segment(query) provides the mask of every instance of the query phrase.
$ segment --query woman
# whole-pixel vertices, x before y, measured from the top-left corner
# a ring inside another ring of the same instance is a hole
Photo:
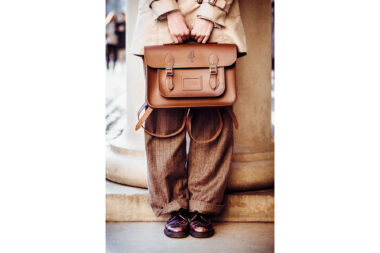
[[[184,237],[190,234],[195,237],[208,237],[213,235],[214,231],[209,216],[217,214],[224,208],[223,200],[229,172],[232,155],[233,135],[232,121],[227,112],[223,112],[223,130],[217,140],[207,144],[200,144],[191,142],[188,158],[186,154],[186,132],[164,139],[155,137],[145,134],[145,139],[148,168],[148,187],[150,204],[156,216],[169,213],[171,214],[165,226],[164,233],[170,237]],[[131,48],[132,53],[143,58],[144,46],[151,45],[159,45],[171,43],[184,43],[190,40],[205,44],[209,42],[237,44],[238,56],[246,55],[246,46],[245,35],[239,9],[238,0],[148,0],[140,0],[137,22]],[[146,121],[145,126],[148,130],[161,134],[168,134],[178,129],[183,119],[183,109],[155,109]],[[194,113],[192,124],[192,133],[198,139],[209,139],[218,127],[218,119],[213,109],[197,109]]]

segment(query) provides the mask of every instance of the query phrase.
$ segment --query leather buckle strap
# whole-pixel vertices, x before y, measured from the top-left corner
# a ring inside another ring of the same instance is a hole
[[[219,83],[217,77],[218,70],[217,69],[218,64],[219,60],[218,56],[216,54],[212,53],[209,56],[209,66],[210,76],[209,83],[210,87],[214,90],[218,87]]]
[[[217,131],[214,135],[214,136],[209,139],[201,141],[194,138],[191,132],[191,128],[190,127],[193,114],[193,111],[190,110],[189,114],[187,118],[186,127],[187,127],[187,131],[191,139],[196,142],[202,144],[209,143],[217,139],[221,132],[223,128],[223,121],[221,113],[219,108],[216,108],[218,115],[220,125]]]
[[[165,62],[166,76],[165,80],[166,88],[170,91],[172,91],[174,88],[173,77],[174,73],[173,69],[174,63],[174,58],[169,52],[165,57]]]
[[[146,101],[141,107],[138,112],[138,122],[135,128],[135,130],[139,130],[137,129],[143,128],[145,132],[152,136],[153,136],[161,138],[166,138],[174,136],[182,132],[185,127],[187,118],[188,110],[187,108],[185,111],[185,113],[183,121],[179,129],[176,131],[170,134],[162,135],[154,133],[146,129],[143,125],[143,124],[152,112],[153,110],[154,109],[150,107],[146,104],[148,103]],[[140,115],[141,113],[145,108],[145,111],[142,117],[140,119]]]
[[[153,109],[147,106],[147,102],[143,102],[145,103],[140,107],[137,114],[138,122],[136,125],[135,129],[136,131],[143,127],[143,124],[145,121],[149,116],[153,110]],[[140,119],[140,115],[141,113],[145,108],[145,111],[142,117]]]

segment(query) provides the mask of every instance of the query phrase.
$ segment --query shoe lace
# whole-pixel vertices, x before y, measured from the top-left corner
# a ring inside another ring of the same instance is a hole
[[[180,210],[172,212],[170,218],[169,217],[169,222],[179,217],[182,218],[181,223],[189,221],[188,220],[188,218],[184,216],[184,212],[181,208]]]
[[[204,214],[198,213],[196,210],[190,220],[191,221],[196,221],[201,222],[202,219],[206,224],[209,224],[210,223],[208,219],[206,218]]]

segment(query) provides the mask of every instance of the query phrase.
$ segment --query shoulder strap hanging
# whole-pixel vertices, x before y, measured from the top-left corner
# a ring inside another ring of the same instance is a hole
[[[233,121],[235,128],[238,129],[238,121],[236,116],[234,112],[233,111],[232,106],[228,106],[227,108],[226,106],[226,110]]]
[[[217,139],[221,132],[223,127],[223,121],[221,113],[219,108],[216,108],[218,114],[219,122],[220,124],[218,129],[214,136],[209,139],[201,141],[195,139],[192,134],[190,129],[191,121],[193,114],[191,109],[187,118],[186,127],[187,125],[187,131],[191,139],[198,143],[202,144],[209,143]]]
[[[178,130],[170,134],[162,135],[156,134],[145,129],[143,125],[146,120],[150,115],[154,109],[148,106],[146,101],[141,107],[138,112],[138,122],[135,129],[136,130],[143,128],[145,132],[153,136],[161,138],[165,138],[174,136],[182,132],[186,125],[186,129],[191,139],[198,143],[209,143],[217,139],[221,132],[223,127],[223,121],[221,113],[220,108],[216,108],[218,115],[219,123],[219,127],[217,131],[214,136],[207,140],[200,141],[195,139],[191,132],[191,123],[193,112],[189,109],[185,110],[184,118],[182,124]],[[235,128],[238,129],[238,122],[236,116],[233,111],[231,106],[225,108],[229,115],[233,121]],[[145,108],[145,111],[142,117],[140,118],[141,113]]]
[[[165,138],[174,136],[178,134],[183,131],[184,127],[185,128],[188,111],[186,108],[185,113],[183,121],[181,127],[176,131],[170,134],[164,135],[156,134],[147,130],[143,125],[143,124],[148,117],[149,117],[153,110],[153,108],[149,107],[146,102],[141,106],[141,107],[138,112],[138,122],[135,129],[136,130],[143,128],[145,132],[153,136],[161,138]],[[140,115],[141,113],[145,108],[145,111],[142,117],[140,119]]]
[[[135,128],[136,131],[140,129],[145,121],[149,116],[153,110],[152,108],[147,106],[147,102],[144,102],[144,103],[140,108],[138,111],[137,115],[138,119],[138,122]],[[145,108],[145,111],[142,117],[140,119],[140,115],[141,113]]]

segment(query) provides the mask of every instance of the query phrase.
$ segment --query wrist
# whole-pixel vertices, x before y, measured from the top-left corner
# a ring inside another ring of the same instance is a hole
[[[171,11],[167,13],[166,12],[166,17],[169,21],[169,19],[177,17],[178,15],[182,15],[179,10],[174,10],[172,11]]]

